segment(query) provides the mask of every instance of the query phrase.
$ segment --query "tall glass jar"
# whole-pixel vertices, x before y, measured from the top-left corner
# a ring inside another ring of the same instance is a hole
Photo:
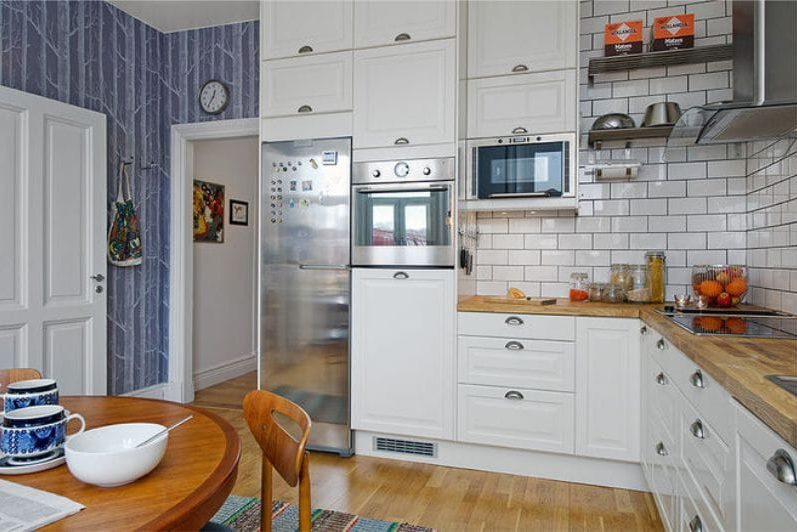
[[[650,301],[651,293],[649,282],[647,265],[635,265],[631,267],[632,288],[626,293],[626,297],[629,302],[638,303],[646,303]]]
[[[648,280],[650,287],[650,302],[655,303],[663,303],[665,299],[665,291],[666,257],[664,251],[650,251],[646,253],[646,261]]]
[[[586,301],[589,296],[589,277],[587,273],[573,272],[570,277],[570,284],[569,297],[570,301]]]

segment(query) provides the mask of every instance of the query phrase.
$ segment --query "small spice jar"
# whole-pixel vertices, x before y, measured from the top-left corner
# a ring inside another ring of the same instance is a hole
[[[575,272],[570,275],[570,282],[569,297],[570,301],[578,302],[579,301],[586,301],[589,297],[589,276],[587,273]]]
[[[602,301],[609,303],[620,303],[624,302],[625,298],[625,292],[624,287],[618,284],[609,283],[604,286],[602,293]]]
[[[633,282],[632,287],[626,294],[627,299],[629,302],[640,303],[646,303],[650,301],[650,288],[648,278],[648,271],[646,265],[636,265],[631,267],[631,277]]]
[[[646,254],[646,260],[648,280],[650,288],[650,302],[655,303],[663,303],[665,299],[665,283],[666,261],[665,253],[662,251],[648,251]]]
[[[589,293],[589,300],[597,302],[602,300],[602,291],[605,283],[594,282],[590,284]]]

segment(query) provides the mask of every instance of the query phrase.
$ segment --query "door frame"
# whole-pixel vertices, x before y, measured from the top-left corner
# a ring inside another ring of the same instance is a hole
[[[193,261],[192,204],[193,162],[194,156],[193,141],[226,139],[259,136],[259,118],[244,119],[207,121],[198,123],[178,124],[171,126],[171,195],[170,200],[171,218],[170,225],[169,352],[168,366],[169,378],[164,394],[165,399],[184,403],[192,402],[194,398],[193,351],[192,346],[193,324]]]

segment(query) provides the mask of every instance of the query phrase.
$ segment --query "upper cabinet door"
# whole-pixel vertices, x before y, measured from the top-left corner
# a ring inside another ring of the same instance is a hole
[[[456,2],[451,0],[409,1],[394,1],[360,1],[355,4],[355,47],[360,48],[450,37],[455,36],[456,20]]]
[[[573,68],[577,68],[577,6],[575,0],[534,1],[469,2],[468,27],[468,78],[474,78],[519,73]]]
[[[417,145],[455,142],[455,48],[453,39],[446,40],[354,51],[354,148],[383,147],[409,144]]]
[[[351,0],[295,1],[274,0],[266,2],[261,12],[262,40],[261,59],[269,59],[316,53],[351,49],[353,45],[353,9]]]

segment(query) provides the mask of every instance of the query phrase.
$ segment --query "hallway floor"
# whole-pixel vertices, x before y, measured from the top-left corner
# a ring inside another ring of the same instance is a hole
[[[497,531],[524,530],[643,530],[662,530],[653,499],[648,493],[538,479],[526,477],[358,456],[346,459],[323,453],[311,453],[312,507],[343,511],[386,520],[404,521],[443,530],[490,530]],[[242,439],[242,453],[237,481],[232,494],[258,497],[260,488],[260,452],[242,416],[241,402],[247,392],[256,387],[257,378],[254,372],[197,392],[194,404],[207,408],[227,420],[235,427]],[[296,504],[299,491],[290,487],[275,474],[274,497]]]

